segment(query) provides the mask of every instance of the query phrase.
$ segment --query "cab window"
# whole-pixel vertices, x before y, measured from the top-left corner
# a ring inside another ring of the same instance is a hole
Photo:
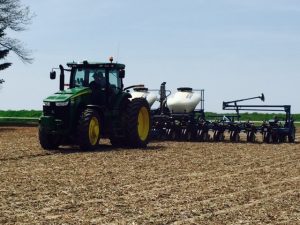
[[[88,87],[90,82],[94,81],[94,76],[96,73],[99,74],[105,74],[105,70],[103,69],[91,69],[81,68],[77,68],[73,70],[74,75],[72,76],[74,77],[72,83],[74,87]]]
[[[111,87],[114,88],[120,87],[120,79],[118,77],[118,72],[115,70],[113,70],[109,72],[109,82]]]

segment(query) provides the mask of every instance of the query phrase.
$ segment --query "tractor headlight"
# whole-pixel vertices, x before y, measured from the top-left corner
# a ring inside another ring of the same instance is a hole
[[[50,106],[50,102],[44,102],[43,105],[46,106]]]
[[[55,105],[59,107],[66,106],[70,103],[67,101],[65,102],[56,102]]]

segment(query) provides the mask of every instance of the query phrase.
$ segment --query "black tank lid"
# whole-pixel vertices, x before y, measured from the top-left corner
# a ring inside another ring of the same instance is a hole
[[[179,91],[184,92],[191,92],[193,89],[189,87],[181,87],[176,89]]]
[[[139,92],[147,92],[148,90],[148,88],[144,87],[136,87],[138,88],[133,88],[134,91]]]

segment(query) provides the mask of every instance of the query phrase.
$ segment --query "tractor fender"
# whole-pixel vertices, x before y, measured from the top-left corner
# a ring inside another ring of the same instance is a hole
[[[105,118],[104,120],[105,112],[107,109],[103,106],[96,105],[90,104],[88,105],[86,105],[85,109],[92,109],[98,112],[98,113],[100,117],[100,123],[103,124],[105,123]]]
[[[124,92],[122,93],[117,97],[115,102],[113,106],[114,111],[115,110],[118,110],[120,107],[124,102],[129,100],[132,96],[131,94],[127,92]]]
[[[90,104],[88,105],[84,108],[89,109],[93,109],[97,111],[100,115],[104,114],[104,111],[107,109],[103,106],[96,105]]]

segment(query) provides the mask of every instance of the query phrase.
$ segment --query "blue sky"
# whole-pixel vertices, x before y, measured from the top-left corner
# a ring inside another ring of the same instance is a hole
[[[8,58],[14,65],[8,69],[0,72],[0,77],[6,80],[0,92],[0,109],[42,109],[42,99],[58,90],[58,80],[53,81],[48,78],[51,68],[70,61],[81,61],[86,59],[92,61],[106,61],[112,54],[117,61],[126,64],[126,73],[125,86],[143,83],[150,88],[159,88],[161,82],[167,81],[167,88],[175,92],[177,87],[188,86],[198,89],[203,88],[206,92],[206,111],[222,112],[222,101],[257,96],[264,91],[266,98],[266,104],[291,104],[293,113],[300,113],[299,95],[300,89],[300,0],[189,0],[185,1],[171,0],[154,0],[150,1],[140,0],[87,0],[83,1],[59,0],[44,1],[22,0],[23,4],[29,6],[36,15],[26,32],[9,34],[20,39],[33,51],[34,63],[25,65],[12,54]]]

